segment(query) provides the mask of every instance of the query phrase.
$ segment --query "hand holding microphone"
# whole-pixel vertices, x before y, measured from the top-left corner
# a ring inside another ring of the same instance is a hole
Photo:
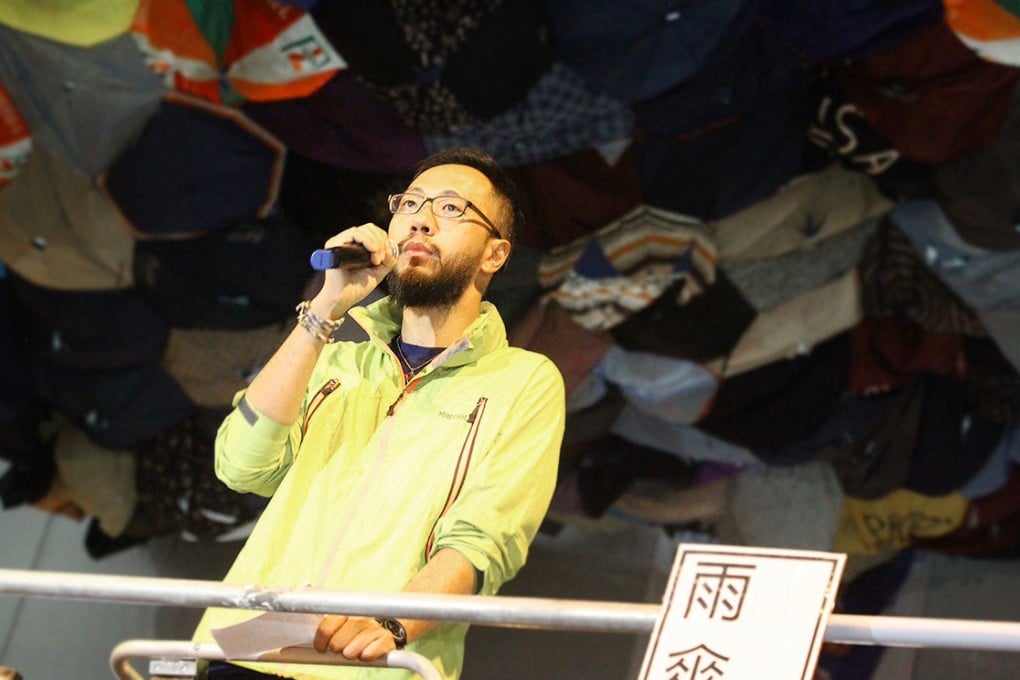
[[[324,319],[335,320],[343,316],[351,307],[367,297],[382,281],[396,263],[399,252],[397,245],[388,238],[388,234],[376,225],[370,223],[347,229],[326,241],[323,248],[315,250],[310,257],[310,264],[313,269],[326,272],[322,286],[312,299],[310,309]]]

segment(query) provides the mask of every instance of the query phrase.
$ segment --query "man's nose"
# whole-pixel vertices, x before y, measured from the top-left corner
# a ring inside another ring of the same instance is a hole
[[[437,223],[430,204],[426,203],[418,212],[414,214],[411,222],[410,227],[413,232],[421,232],[427,234],[431,234],[436,231]]]

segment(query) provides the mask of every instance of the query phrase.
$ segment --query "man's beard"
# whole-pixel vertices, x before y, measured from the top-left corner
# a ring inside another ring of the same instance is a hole
[[[439,269],[435,273],[424,271],[420,268],[411,268],[399,275],[394,269],[387,276],[387,286],[392,299],[398,306],[413,308],[450,308],[458,301],[465,290],[472,283],[478,265],[466,255],[457,255],[440,264]]]

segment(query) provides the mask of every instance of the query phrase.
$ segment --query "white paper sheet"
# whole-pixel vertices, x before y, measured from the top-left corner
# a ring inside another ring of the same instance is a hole
[[[218,644],[228,658],[240,660],[255,660],[264,653],[284,647],[301,645],[311,647],[315,633],[323,615],[306,613],[266,612],[254,618],[235,625],[212,629],[211,633]]]

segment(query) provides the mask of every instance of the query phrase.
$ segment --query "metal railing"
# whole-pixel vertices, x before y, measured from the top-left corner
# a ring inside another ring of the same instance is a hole
[[[385,616],[452,621],[488,626],[637,634],[651,634],[661,609],[660,605],[600,601],[498,596],[441,595],[271,588],[254,585],[234,585],[213,581],[0,569],[0,594],[31,596],[114,603],[204,608],[219,607],[269,611]],[[825,632],[824,641],[849,644],[1020,652],[1020,623],[1012,622],[832,614]]]
[[[192,659],[229,660],[218,645],[210,643],[195,643],[188,641],[150,640],[126,640],[113,648],[110,657],[110,666],[118,680],[145,680],[130,664],[130,659],[144,657],[172,662]],[[349,660],[337,654],[322,654],[311,648],[289,647],[264,653],[254,660],[261,662],[353,666],[371,666],[406,669],[415,672],[425,680],[442,680],[440,674],[427,658],[419,654],[404,650],[394,650],[378,661],[367,663]]]

